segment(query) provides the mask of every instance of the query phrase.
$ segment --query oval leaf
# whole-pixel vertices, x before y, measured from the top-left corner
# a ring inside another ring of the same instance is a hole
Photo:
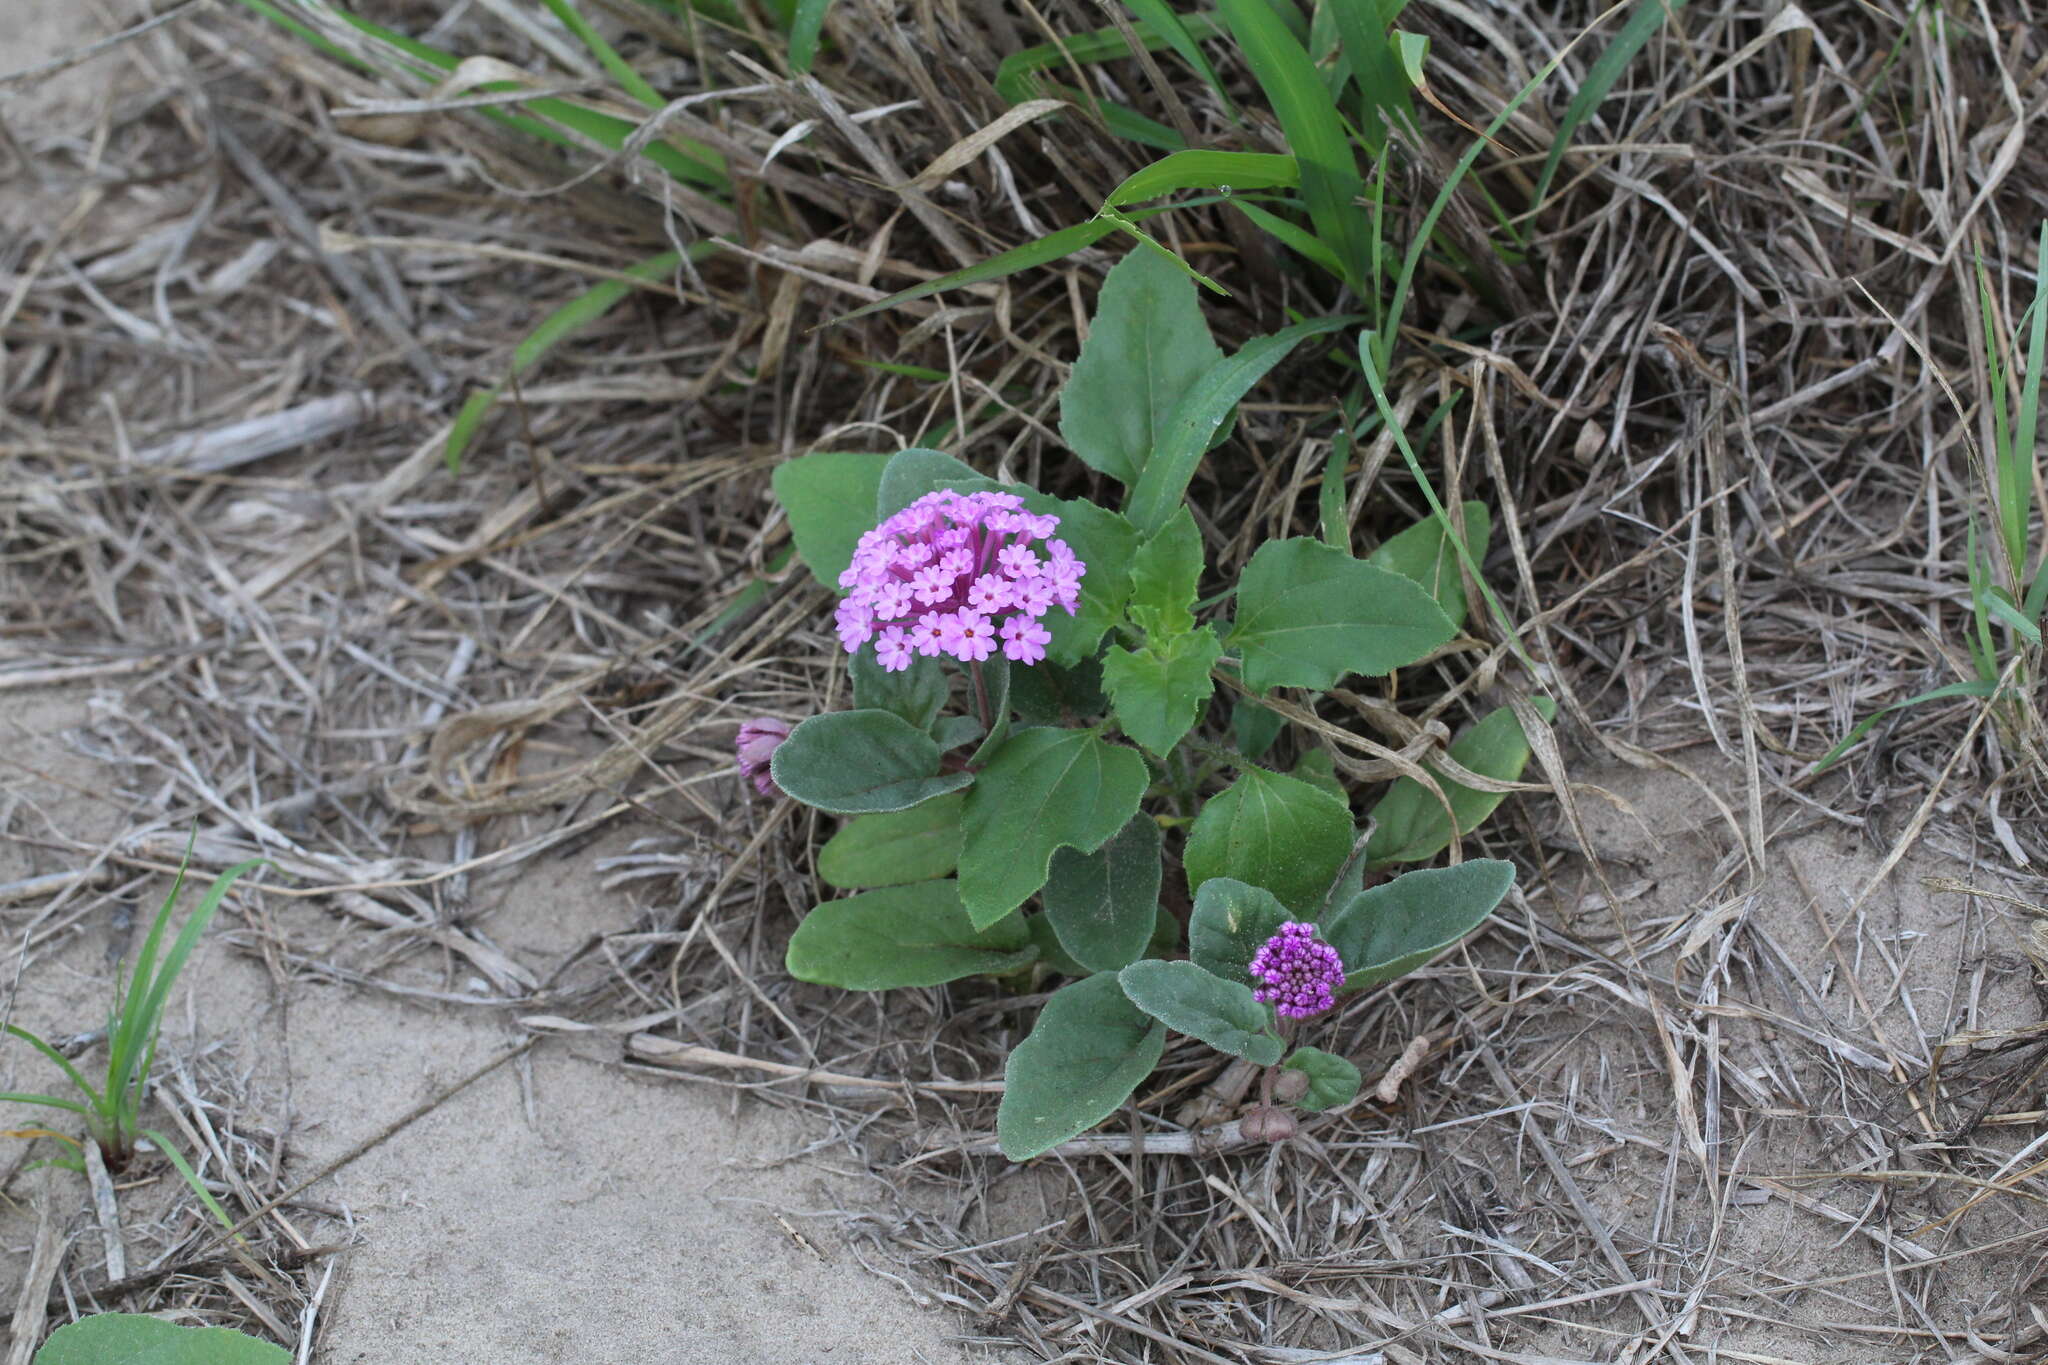
[[[873,648],[863,646],[848,658],[848,669],[852,684],[854,706],[859,709],[888,711],[902,717],[918,730],[929,731],[951,693],[948,680],[938,657],[916,657],[907,668],[893,672],[882,667]]]
[[[961,493],[996,490],[1003,487],[952,456],[927,448],[908,448],[888,458],[881,475],[874,505],[875,516],[868,526],[875,525],[928,493],[949,488]]]
[[[1463,626],[1467,610],[1458,554],[1442,522],[1432,515],[1383,542],[1365,561],[1409,579],[1429,593],[1455,627]],[[1485,504],[1474,499],[1461,504],[1465,545],[1475,564],[1484,559],[1491,532],[1490,514]]]
[[[1344,1058],[1310,1047],[1296,1049],[1284,1064],[1285,1068],[1302,1072],[1309,1077],[1309,1090],[1294,1104],[1306,1110],[1318,1112],[1347,1103],[1354,1098],[1361,1084],[1361,1075],[1356,1066]]]
[[[1412,778],[1399,777],[1371,811],[1375,826],[1366,846],[1367,861],[1375,865],[1431,859],[1451,842],[1451,817],[1434,794]],[[1464,768],[1481,775],[1511,781],[1520,777],[1530,755],[1530,746],[1512,709],[1497,709],[1461,734],[1448,748],[1449,756]],[[1472,833],[1500,804],[1506,794],[1474,790],[1435,773],[1453,812],[1460,836]],[[1555,704],[1548,698],[1536,698],[1534,704],[1547,721],[1555,715]]]
[[[1160,828],[1142,813],[1131,818],[1117,835],[1091,855],[1066,847],[1055,852],[1043,896],[1046,916],[1067,954],[1090,971],[1115,971],[1141,957],[1156,927],[1162,873]]]
[[[872,511],[888,455],[841,452],[817,452],[779,464],[772,473],[772,487],[787,516],[798,554],[820,583],[836,592],[840,575],[848,568],[859,537],[877,523]]]
[[[1269,891],[1221,876],[1204,882],[1197,891],[1189,928],[1190,959],[1200,967],[1223,980],[1243,983],[1249,980],[1249,964],[1258,951],[1293,916]]]
[[[1345,989],[1355,989],[1394,979],[1420,966],[1476,929],[1500,902],[1514,882],[1514,864],[1501,860],[1471,860],[1449,868],[1417,870],[1358,893],[1325,922],[1321,935],[1339,954],[1347,970]]]
[[[834,887],[849,889],[894,886],[946,876],[956,868],[960,845],[960,820],[963,797],[955,792],[902,811],[856,817],[834,834],[819,850],[817,868],[820,879]]]
[[[104,1313],[61,1327],[48,1338],[34,1358],[34,1365],[177,1365],[290,1365],[291,1353],[282,1348],[226,1328],[182,1327],[152,1316],[120,1313]]]
[[[957,883],[949,879],[880,889],[824,903],[811,910],[791,937],[786,953],[786,969],[796,979],[853,990],[869,991],[936,985],[973,975],[1005,972],[1029,964],[1037,955],[1021,917],[1008,915],[986,930],[976,930],[961,907]]]
[[[1262,544],[1240,580],[1237,615],[1229,643],[1242,654],[1244,683],[1258,693],[1280,685],[1327,690],[1348,673],[1383,675],[1420,659],[1452,638],[1456,630],[1430,595],[1410,580],[1303,536]]]
[[[1268,890],[1289,908],[1313,912],[1350,851],[1354,836],[1347,804],[1308,782],[1249,766],[1237,782],[1205,804],[1190,831],[1183,860],[1191,888],[1198,890],[1211,877],[1226,877]]]
[[[1132,963],[1117,976],[1125,993],[1139,1008],[1174,1031],[1184,1033],[1216,1049],[1263,1066],[1278,1062],[1284,1046],[1271,1028],[1271,1008],[1258,1002],[1249,984],[1221,979],[1190,961],[1167,962],[1154,959]]]
[[[877,710],[857,710],[812,716],[801,723],[773,753],[770,771],[777,785],[796,800],[834,814],[863,814],[902,810],[974,782],[972,773],[937,774],[939,747],[928,735],[893,713]]]
[[[1157,1065],[1164,1048],[1166,1028],[1130,1004],[1115,975],[1100,974],[1066,985],[1050,997],[1030,1035],[1010,1054],[1005,1070],[1005,1087],[998,1113],[998,1140],[1004,1153],[1011,1161],[1026,1161],[1089,1129],[1116,1110]]]
[[[1134,749],[1108,744],[1092,732],[1031,727],[1014,733],[997,751],[965,802],[960,873],[964,903],[977,926],[990,924],[1016,908],[1046,883],[1052,856],[1061,846],[1092,853],[1118,832],[1135,813],[1148,779],[1144,762]]]

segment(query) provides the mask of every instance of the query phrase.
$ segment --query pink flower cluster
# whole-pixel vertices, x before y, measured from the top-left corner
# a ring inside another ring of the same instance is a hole
[[[1334,1006],[1334,991],[1342,985],[1346,973],[1337,951],[1319,938],[1313,924],[1288,921],[1256,952],[1249,965],[1249,974],[1260,983],[1253,993],[1256,1001],[1273,1005],[1280,1016],[1300,1019],[1312,1017]]]
[[[999,647],[1008,660],[1027,665],[1043,660],[1050,633],[1039,621],[1054,604],[1074,615],[1086,566],[1063,540],[1051,538],[1060,518],[1028,512],[1020,496],[997,492],[960,493],[944,489],[923,496],[861,537],[850,566],[838,580],[849,591],[835,613],[839,638],[850,655],[872,640],[877,660],[886,671],[903,671],[915,657],[946,655],[971,664],[988,659]]]

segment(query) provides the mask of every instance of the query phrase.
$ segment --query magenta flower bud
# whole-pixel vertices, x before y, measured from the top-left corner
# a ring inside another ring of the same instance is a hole
[[[1272,1005],[1281,1017],[1306,1019],[1332,1008],[1335,990],[1342,985],[1346,971],[1336,950],[1319,939],[1314,925],[1289,921],[1259,949],[1249,964],[1249,972],[1256,982],[1255,1000]]]
[[[737,766],[742,775],[750,779],[761,795],[771,797],[777,794],[778,789],[770,773],[770,761],[773,753],[789,736],[791,728],[786,722],[772,718],[759,718],[743,722],[736,737]]]

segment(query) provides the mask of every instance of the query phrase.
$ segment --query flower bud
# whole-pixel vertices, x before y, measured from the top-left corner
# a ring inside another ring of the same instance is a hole
[[[1285,1067],[1276,1078],[1273,1089],[1273,1098],[1286,1103],[1294,1103],[1300,1100],[1307,1094],[1311,1079],[1305,1071]]]
[[[742,775],[751,780],[761,795],[771,797],[777,794],[778,789],[770,773],[770,760],[775,750],[788,738],[791,728],[786,722],[772,718],[759,718],[742,723],[736,738],[737,765]]]
[[[1273,1143],[1283,1142],[1295,1135],[1298,1126],[1293,1116],[1283,1110],[1268,1106],[1256,1106],[1246,1112],[1239,1121],[1241,1134],[1249,1140]]]

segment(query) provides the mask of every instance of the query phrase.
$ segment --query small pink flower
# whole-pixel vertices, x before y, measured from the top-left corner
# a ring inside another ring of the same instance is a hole
[[[890,626],[882,631],[876,640],[876,656],[885,672],[897,672],[908,668],[913,656],[911,647],[902,628],[898,626]]]
[[[1019,581],[1015,590],[1019,608],[1032,618],[1042,617],[1052,605],[1058,594],[1058,589],[1053,579],[1046,573]]]
[[[941,614],[936,624],[936,638],[940,651],[960,658],[963,639],[963,623],[959,614],[955,613]]]
[[[918,654],[925,657],[934,657],[942,652],[939,640],[939,630],[943,619],[939,613],[927,611],[923,614],[912,628],[909,636],[910,642]]]
[[[963,661],[978,663],[985,660],[994,652],[996,632],[994,627],[987,617],[975,613],[962,611],[959,615],[959,643],[955,650],[955,656]]]
[[[952,596],[954,581],[958,574],[941,565],[919,569],[913,581],[915,596],[919,602],[929,606],[943,602]]]
[[[910,583],[902,580],[892,579],[874,590],[873,609],[878,620],[885,621],[899,621],[910,612],[913,601],[913,589]]]
[[[997,555],[997,561],[1003,573],[1012,579],[1021,579],[1037,575],[1041,570],[1041,564],[1037,556],[1027,545],[1013,544],[1002,548]]]
[[[1013,616],[1004,622],[1000,632],[1004,641],[1003,652],[1010,661],[1028,665],[1042,660],[1045,656],[1044,646],[1051,640],[1050,632],[1033,618]]]
[[[770,772],[770,762],[773,752],[790,734],[791,727],[780,719],[760,718],[742,723],[735,741],[737,764],[742,775],[750,780],[761,795],[773,797],[778,790]]]
[[[836,620],[839,637],[846,652],[851,653],[873,636],[873,614],[871,608],[863,601],[856,597],[851,597],[841,602],[836,612]]]
[[[1009,583],[998,575],[984,574],[967,591],[967,602],[974,610],[990,617],[1013,605],[1013,596]]]

